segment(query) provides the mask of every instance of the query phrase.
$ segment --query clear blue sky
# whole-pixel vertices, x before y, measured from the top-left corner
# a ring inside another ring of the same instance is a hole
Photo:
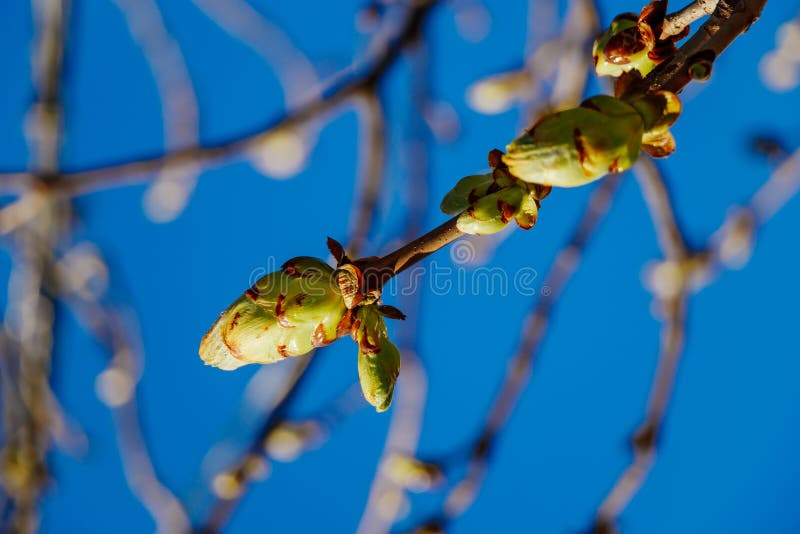
[[[154,224],[142,212],[143,185],[90,194],[76,203],[83,221],[74,239],[97,241],[112,258],[114,294],[137,308],[147,357],[140,392],[145,430],[154,447],[154,459],[170,487],[202,512],[208,485],[202,465],[207,449],[236,427],[240,397],[254,366],[230,373],[203,366],[196,353],[199,340],[218,313],[249,284],[250,273],[272,257],[280,261],[298,255],[325,256],[325,236],[346,240],[355,172],[356,118],[350,111],[327,123],[306,169],[291,180],[269,180],[243,161],[205,171],[187,210],[174,223]],[[792,533],[800,531],[800,431],[800,351],[797,340],[800,203],[796,198],[759,235],[754,257],[743,270],[725,273],[715,284],[691,299],[688,341],[658,460],[645,486],[621,518],[625,533]],[[636,182],[627,174],[614,207],[559,305],[533,379],[498,446],[485,486],[473,508],[454,525],[453,532],[574,532],[584,527],[629,457],[627,437],[641,419],[656,360],[659,328],[641,281],[642,265],[660,255]],[[799,143],[798,92],[770,93],[758,78],[758,61],[774,45],[777,26],[797,14],[797,2],[769,1],[762,19],[717,62],[711,83],[686,90],[684,113],[674,128],[679,150],[663,164],[682,224],[692,244],[701,245],[735,203],[744,201],[768,176],[769,167],[747,149],[754,131],[778,132],[791,147]],[[159,151],[163,144],[158,94],[148,67],[113,1],[75,2],[65,90],[66,125],[64,164],[73,168]],[[521,318],[534,300],[514,294],[425,295],[419,319],[418,348],[429,372],[429,396],[421,443],[423,455],[436,455],[466,441],[480,425],[518,337]],[[53,382],[66,411],[86,432],[90,445],[84,457],[53,453],[54,482],[44,505],[43,532],[148,532],[154,524],[126,487],[109,413],[94,393],[94,381],[107,359],[67,313],[58,327]],[[274,463],[271,476],[251,490],[230,524],[230,532],[352,532],[360,516],[390,416],[364,408],[340,426],[323,447],[290,464]],[[487,116],[472,111],[465,102],[465,88],[481,77],[520,64],[525,38],[526,1],[491,2],[491,33],[479,44],[460,38],[450,9],[438,9],[426,31],[432,45],[433,94],[453,106],[461,121],[460,137],[452,144],[432,146],[431,193],[428,228],[445,220],[435,206],[456,179],[484,168],[486,151],[505,144],[517,131],[516,112]],[[253,51],[229,37],[186,0],[160,1],[167,23],[180,44],[198,93],[202,140],[209,143],[247,130],[282,112],[283,98],[276,76]],[[25,1],[0,4],[0,168],[22,168],[29,158],[21,124],[31,96],[30,68],[31,16]],[[366,41],[353,27],[358,1],[273,3],[262,0],[251,3],[286,29],[324,74],[332,73],[362,52]],[[533,267],[542,277],[580,212],[591,188],[557,191],[545,202],[537,228],[530,232],[515,231],[500,246],[489,264],[511,271]],[[407,130],[407,69],[393,68],[383,88],[390,119],[393,154],[372,254],[400,235],[406,174],[400,143]],[[324,360],[313,374],[295,415],[310,413],[356,378],[355,346],[344,340],[315,356]],[[605,24],[617,10],[638,11],[640,2],[600,2]],[[413,497],[413,518],[430,508],[441,495]],[[5,279],[11,262],[4,247],[0,267]],[[444,266],[452,263],[444,250],[434,258]]]

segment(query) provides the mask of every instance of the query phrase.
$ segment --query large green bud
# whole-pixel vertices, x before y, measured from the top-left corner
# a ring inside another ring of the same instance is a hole
[[[634,164],[642,148],[656,156],[667,156],[675,147],[668,129],[680,113],[680,102],[673,93],[661,92],[627,101],[606,95],[595,96],[583,102],[579,107],[546,115],[525,133],[508,145],[503,160],[512,174],[528,182],[559,187],[577,187],[596,180],[609,173],[623,172]]]
[[[358,307],[352,335],[358,345],[358,371],[361,387],[365,398],[379,413],[388,409],[391,403],[395,385],[400,370],[401,360],[398,348],[390,341],[384,320],[378,306],[374,305]]]
[[[610,172],[621,172],[633,165],[640,152],[644,126],[641,116],[635,108],[618,99],[603,94],[586,100],[579,107],[546,115],[530,129],[507,146],[507,153],[503,158],[511,173],[529,182],[562,187],[575,187],[591,182]]]
[[[223,312],[201,341],[199,353],[205,363],[225,370],[232,370],[250,363],[265,364],[308,353],[314,348],[331,343],[339,337],[338,327],[347,310],[334,277],[334,269],[319,259],[299,256],[286,262],[279,271],[264,276]]]

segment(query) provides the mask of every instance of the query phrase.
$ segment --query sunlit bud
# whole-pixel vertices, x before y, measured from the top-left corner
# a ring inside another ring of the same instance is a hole
[[[403,454],[396,453],[389,456],[383,463],[381,467],[382,473],[397,486],[416,492],[424,492],[432,489],[444,480],[442,469],[437,465]]]
[[[492,174],[484,174],[482,175],[472,175],[461,179],[445,196],[440,205],[440,210],[449,215],[453,215],[458,214],[465,210],[473,203],[487,194],[488,189],[494,180]]]
[[[286,262],[280,270],[264,276],[224,311],[201,341],[199,354],[205,363],[226,370],[232,370],[248,363],[271,363],[292,356],[306,354],[314,348],[331,343],[338,337],[338,326],[346,310],[344,302],[334,278],[334,270],[319,259],[308,257],[298,257]]]
[[[675,53],[676,49],[675,43],[687,35],[690,30],[688,25],[678,34],[661,40],[667,1],[655,0],[644,7],[638,16],[632,13],[626,13],[616,16],[610,26],[595,41],[593,48],[593,58],[597,75],[618,77],[625,73],[635,71],[645,77],[654,67]]]
[[[353,336],[358,345],[358,370],[360,382],[365,399],[379,412],[387,410],[391,403],[395,385],[400,370],[401,360],[399,350],[389,339],[383,317],[375,305],[358,307]]]
[[[265,175],[279,179],[292,177],[301,171],[305,166],[309,149],[308,143],[299,130],[288,128],[280,128],[263,135],[256,146],[248,151],[254,167]]]
[[[639,28],[638,17],[632,13],[625,13],[614,18],[611,24],[594,43],[592,53],[597,75],[604,76],[620,77],[626,71],[637,70],[644,76],[657,65],[648,55],[654,44],[654,39],[648,39],[648,35],[643,35]]]
[[[512,174],[528,182],[561,187],[576,187],[596,180],[610,172],[621,172],[633,165],[640,152],[644,127],[642,118],[636,109],[622,101],[609,96],[601,95],[587,100],[579,107],[547,115],[542,118],[528,131],[509,144],[503,159]]]
[[[677,95],[668,91],[659,91],[654,93],[634,97],[626,101],[639,112],[644,124],[644,132],[642,136],[642,148],[654,157],[666,157],[675,151],[675,141],[669,130],[679,116],[682,110],[682,105]],[[702,58],[697,61],[703,62]]]

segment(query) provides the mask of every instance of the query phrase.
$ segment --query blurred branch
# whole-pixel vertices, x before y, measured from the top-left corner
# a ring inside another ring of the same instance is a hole
[[[141,371],[140,342],[133,342],[134,334],[126,325],[125,319],[119,310],[107,303],[102,303],[91,286],[96,273],[108,273],[108,267],[100,256],[91,251],[74,249],[71,254],[67,254],[58,269],[59,280],[57,285],[62,291],[61,297],[73,311],[86,328],[110,355],[109,366],[97,377],[97,394],[113,412],[118,444],[127,482],[132,492],[153,518],[159,533],[172,533],[184,531],[189,527],[188,517],[181,503],[159,478],[151,459],[146,441],[142,431],[136,391]]]
[[[655,460],[659,438],[676,377],[680,358],[685,344],[688,291],[688,279],[665,266],[688,266],[690,253],[683,235],[677,223],[668,190],[654,162],[648,157],[642,157],[637,164],[635,171],[645,201],[653,221],[660,246],[665,259],[655,276],[663,278],[669,277],[669,282],[655,285],[663,290],[655,292],[662,318],[661,337],[657,369],[649,397],[645,420],[636,431],[631,441],[633,449],[633,460],[621,475],[599,508],[594,528],[597,533],[613,532],[616,519],[643,484]]]
[[[449,490],[441,509],[434,517],[418,528],[421,533],[426,528],[434,531],[444,529],[448,523],[465,513],[475,500],[485,477],[496,441],[507,424],[521,394],[529,382],[542,343],[547,332],[550,317],[557,300],[577,268],[585,249],[608,210],[620,181],[620,175],[610,175],[596,188],[591,197],[582,217],[570,239],[557,255],[543,284],[539,298],[531,311],[524,320],[519,345],[510,361],[502,384],[494,399],[484,424],[472,444],[464,477]]]
[[[269,136],[277,130],[303,124],[309,120],[335,108],[379,80],[396,61],[405,45],[416,36],[421,26],[436,4],[436,0],[421,0],[409,8],[403,22],[387,37],[379,37],[379,43],[372,48],[375,52],[339,74],[323,89],[320,96],[297,109],[239,136],[211,145],[190,147],[166,152],[161,155],[132,160],[76,171],[62,173],[64,180],[46,186],[68,195],[82,194],[94,190],[142,180],[144,175],[169,169],[177,171],[189,166],[208,164],[252,150],[256,150],[259,145],[269,141]],[[0,175],[0,187],[2,187],[6,175]],[[16,183],[20,173],[11,173]]]
[[[689,295],[708,285],[723,267],[743,267],[752,252],[757,228],[767,222],[800,188],[800,149],[786,158],[751,198],[746,206],[734,209],[731,215],[709,239],[702,249],[695,251],[689,250],[675,220],[668,193],[661,177],[652,161],[648,159],[640,161],[637,174],[666,259],[653,269],[651,285],[663,316],[659,362],[649,397],[645,420],[632,437],[633,459],[618,479],[598,510],[594,528],[597,533],[614,532],[616,520],[641,487],[656,459],[658,442],[670,400],[686,335],[686,309]]]
[[[162,121],[164,126],[164,146],[167,151],[198,144],[199,124],[197,99],[188,69],[179,46],[168,31],[156,0],[113,0],[124,14],[132,37],[138,43],[149,66],[156,84],[161,102]],[[162,172],[155,183],[148,190],[145,197],[146,210],[151,219],[162,221],[172,220],[181,212],[193,190],[199,169],[186,166],[179,172]]]
[[[374,223],[374,209],[380,190],[384,165],[385,127],[376,84],[386,70],[404,48],[415,41],[426,15],[432,6],[433,2],[421,2],[412,7],[403,27],[397,34],[390,47],[386,49],[382,58],[363,79],[355,79],[325,100],[320,100],[324,109],[331,105],[324,103],[352,96],[362,96],[366,108],[361,111],[367,114],[362,124],[364,128],[362,134],[366,142],[362,155],[364,162],[361,167],[362,177],[359,188],[361,198],[360,221],[368,227]],[[206,534],[219,532],[227,522],[250,484],[263,472],[265,445],[271,434],[285,422],[291,406],[307,376],[307,371],[319,359],[306,356],[302,365],[298,366],[272,411],[259,427],[250,445],[232,467],[217,475],[215,479],[216,501],[210,508],[206,521],[194,531]],[[367,233],[356,234],[349,250],[350,254],[357,258]],[[357,227],[356,232],[369,232],[363,228]]]
[[[677,222],[671,198],[665,183],[653,159],[648,156],[641,156],[634,168],[634,173],[653,222],[660,247],[665,257],[677,261],[683,260],[689,255],[689,250],[682,232]]]
[[[396,520],[405,496],[404,492],[407,488],[390,476],[389,462],[398,455],[408,458],[415,457],[421,432],[427,391],[427,374],[419,354],[419,342],[416,334],[419,326],[420,292],[416,292],[402,299],[400,305],[409,318],[397,324],[395,337],[402,356],[402,370],[389,428],[381,455],[373,478],[365,507],[356,532],[367,534],[376,534],[389,531]],[[430,152],[429,148],[433,142],[430,130],[424,119],[424,111],[430,104],[430,46],[421,35],[408,52],[411,69],[411,81],[410,130],[405,142],[408,177],[405,195],[407,207],[405,239],[410,240],[421,232],[428,204]]]
[[[361,92],[357,101],[357,110],[361,122],[360,127],[362,143],[360,143],[360,183],[357,188],[358,194],[358,204],[354,209],[350,231],[351,238],[347,247],[356,258],[363,250],[367,240],[368,234],[374,223],[384,174],[387,139],[386,133],[385,114],[381,100],[375,88]]]
[[[13,236],[16,249],[15,260],[9,280],[8,303],[5,315],[4,338],[9,351],[2,367],[3,387],[4,419],[4,440],[0,472],[3,487],[10,501],[9,531],[25,533],[37,531],[39,524],[39,502],[48,480],[46,456],[50,446],[51,427],[56,421],[51,401],[54,397],[50,388],[53,330],[55,319],[53,303],[44,295],[43,288],[52,276],[54,249],[63,227],[67,224],[69,206],[61,199],[47,195],[36,205],[38,211],[15,229]],[[33,0],[33,9],[35,28],[32,68],[35,95],[29,109],[27,126],[33,171],[40,183],[56,183],[59,178],[59,165],[62,130],[61,81],[69,6],[68,2],[59,0]]]
[[[615,532],[614,521],[641,487],[655,461],[657,445],[677,373],[679,361],[685,343],[687,295],[683,287],[678,294],[662,302],[664,317],[661,333],[660,351],[658,359],[659,363],[648,403],[646,419],[636,432],[631,441],[633,448],[633,460],[621,475],[598,510],[594,531],[599,534]]]
[[[318,79],[313,65],[309,60],[294,44],[288,35],[278,26],[264,16],[244,0],[193,0],[194,4],[208,17],[232,36],[248,46],[272,66],[282,86],[287,109],[291,109],[311,97],[316,97]]]

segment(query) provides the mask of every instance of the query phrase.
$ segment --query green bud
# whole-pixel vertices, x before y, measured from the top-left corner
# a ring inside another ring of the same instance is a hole
[[[532,192],[523,196],[519,212],[515,218],[516,221],[520,228],[527,230],[534,226],[538,217],[539,203],[535,196],[534,192]]]
[[[358,372],[363,394],[365,398],[379,413],[388,409],[391,403],[395,385],[400,370],[401,360],[399,350],[389,339],[384,320],[379,310],[374,305],[359,308],[353,334],[359,348],[358,353]]]
[[[630,105],[634,107],[641,115],[644,123],[645,131],[642,137],[642,148],[654,157],[665,157],[675,151],[675,141],[668,128],[676,121],[680,114],[682,107],[680,100],[674,93],[666,91],[659,91],[655,93],[635,97],[629,100]]]
[[[512,174],[528,182],[545,185],[564,187],[580,186],[598,179],[610,172],[621,172],[633,165],[640,152],[644,127],[642,118],[635,108],[621,100],[605,95],[601,95],[589,99],[576,108],[550,114],[541,119],[527,132],[508,145],[503,160]]]
[[[485,196],[475,202],[458,217],[457,228],[464,233],[476,235],[486,235],[495,233],[505,228],[509,221],[515,218],[519,212],[523,201],[524,191],[522,186],[515,185]]]
[[[655,40],[651,30],[643,32],[637,16],[631,13],[626,13],[615,17],[610,26],[595,40],[592,53],[596,71],[599,76],[605,76],[620,77],[623,73],[635,70],[644,76],[652,70],[657,64],[650,56],[655,44]]]
[[[493,183],[494,179],[492,174],[486,174],[482,175],[472,175],[461,179],[452,190],[447,193],[441,203],[440,208],[443,212],[449,215],[454,215],[460,213],[465,210],[476,200],[486,195],[489,186]]]
[[[308,353],[315,347],[330,343],[336,339],[338,326],[346,311],[343,299],[334,279],[332,268],[317,258],[299,257],[286,262],[279,271],[264,276],[223,312],[201,341],[199,353],[205,363],[226,370],[231,370],[250,363],[270,363],[289,357]]]

